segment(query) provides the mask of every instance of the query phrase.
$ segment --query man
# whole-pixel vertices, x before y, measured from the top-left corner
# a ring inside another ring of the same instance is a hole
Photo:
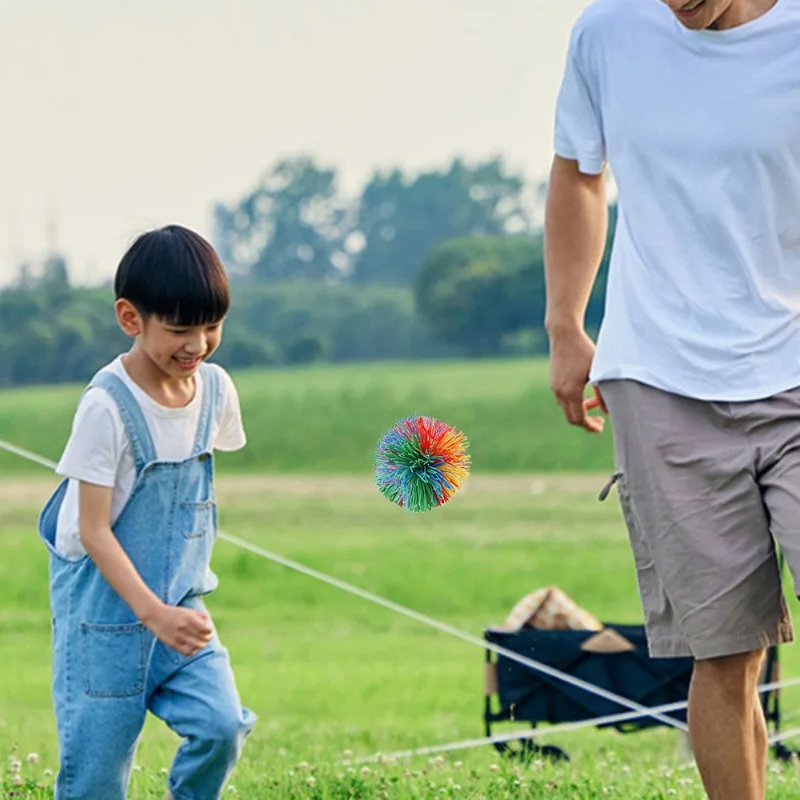
[[[591,383],[600,407],[613,421],[619,492],[633,551],[652,657],[692,656],[696,662],[689,701],[690,737],[700,773],[711,800],[752,800],[765,797],[767,732],[756,689],[766,647],[792,639],[791,624],[780,587],[774,536],[794,576],[800,575],[800,0],[595,0],[574,26],[556,114],[555,155],[549,187],[546,229],[547,327],[551,346],[551,386],[568,422],[592,432],[602,432],[604,418],[589,415],[583,390]],[[606,312],[596,347],[584,330],[584,313],[605,244],[607,225],[604,172],[609,164],[619,188],[617,227],[608,283]]]

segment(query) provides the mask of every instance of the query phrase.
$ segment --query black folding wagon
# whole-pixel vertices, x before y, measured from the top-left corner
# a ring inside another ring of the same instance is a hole
[[[585,645],[598,632],[586,630],[545,630],[527,627],[514,631],[489,628],[484,633],[484,641],[526,657],[649,708],[686,702],[694,663],[690,658],[653,659],[649,655],[643,626],[607,624],[605,630],[622,637],[629,646],[616,652],[586,651]],[[625,714],[629,708],[552,677],[487,648],[485,652],[485,699],[484,718],[486,735],[491,738],[495,724],[506,722],[527,722],[532,726],[598,720],[597,728],[609,728],[624,734],[668,724],[649,716],[603,723],[602,718]],[[523,758],[536,756],[568,760],[568,754],[558,746],[541,744],[538,736],[509,742],[494,742],[493,746],[504,756]],[[768,723],[775,732],[780,730],[780,691],[772,691],[761,695]],[[768,651],[762,682],[778,680],[778,648]],[[788,760],[794,754],[783,743],[775,743],[772,750],[777,759]],[[687,722],[684,708],[662,714],[677,721]]]

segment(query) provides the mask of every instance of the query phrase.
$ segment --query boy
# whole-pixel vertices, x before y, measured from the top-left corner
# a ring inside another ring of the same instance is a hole
[[[115,277],[116,315],[122,330],[133,339],[132,349],[96,373],[79,404],[68,444],[56,471],[64,478],[42,511],[39,528],[50,554],[53,625],[53,692],[60,751],[60,768],[56,782],[56,800],[120,800],[126,796],[137,741],[148,709],[184,739],[172,766],[167,797],[176,800],[209,800],[219,797],[257,718],[241,705],[228,658],[200,598],[215,589],[218,582],[209,565],[218,522],[213,482],[213,450],[237,450],[245,444],[237,391],[225,370],[206,362],[218,346],[230,300],[227,276],[212,246],[199,235],[176,225],[140,235],[121,260]]]

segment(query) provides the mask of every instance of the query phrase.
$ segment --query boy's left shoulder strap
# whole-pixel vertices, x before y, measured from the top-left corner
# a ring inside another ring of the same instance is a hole
[[[211,453],[213,449],[212,435],[215,421],[219,412],[220,379],[219,368],[212,364],[202,363],[199,372],[202,382],[202,395],[201,408],[193,450],[193,454],[197,455],[204,452]]]

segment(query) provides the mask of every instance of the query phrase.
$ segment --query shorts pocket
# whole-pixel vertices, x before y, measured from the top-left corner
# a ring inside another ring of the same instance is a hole
[[[87,695],[100,698],[114,698],[135,696],[144,692],[146,669],[146,629],[141,623],[121,624],[96,624],[83,622],[81,626],[81,634],[83,658],[84,690]]]
[[[217,503],[213,500],[196,502],[185,502],[181,504],[182,512],[181,524],[184,537],[188,539],[202,538],[208,536],[213,536],[217,526]]]
[[[655,566],[649,545],[644,534],[643,527],[635,509],[631,494],[623,473],[618,473],[617,488],[622,515],[628,534],[634,560],[639,588],[642,599],[660,594],[660,582],[655,571]]]

